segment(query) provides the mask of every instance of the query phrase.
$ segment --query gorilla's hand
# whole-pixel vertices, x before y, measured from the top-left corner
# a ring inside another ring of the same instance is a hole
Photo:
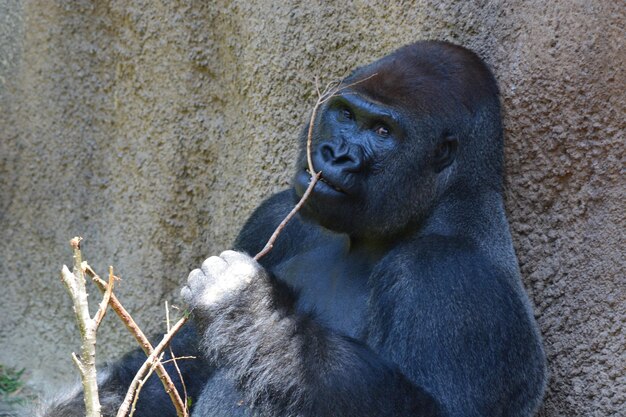
[[[219,256],[210,257],[204,261],[200,269],[193,270],[189,275],[187,285],[181,291],[181,295],[191,308],[207,311],[217,308],[224,303],[233,301],[255,281],[263,278],[266,274],[262,267],[252,258],[244,253],[233,251],[225,251]]]
[[[243,252],[225,251],[218,257],[214,256],[205,260],[200,269],[193,270],[188,277],[187,285],[182,289],[181,294],[192,310],[196,330],[200,336],[200,347],[207,359],[219,367],[240,367],[242,357],[249,358],[252,350],[259,346],[259,339],[268,334],[267,327],[274,324],[278,316],[273,314],[276,310],[276,292],[270,274],[252,258]]]

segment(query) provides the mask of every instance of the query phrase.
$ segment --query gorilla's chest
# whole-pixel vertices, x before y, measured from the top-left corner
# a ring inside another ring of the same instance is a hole
[[[273,271],[277,278],[287,283],[298,292],[297,309],[302,312],[313,312],[319,322],[343,334],[360,339],[364,334],[366,322],[365,318],[367,301],[369,292],[367,283],[371,268],[370,263],[362,256],[348,254],[344,245],[340,242],[332,242],[322,246],[297,255],[276,266]]]

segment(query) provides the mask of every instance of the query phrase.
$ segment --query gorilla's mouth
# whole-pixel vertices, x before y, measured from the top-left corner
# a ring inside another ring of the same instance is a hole
[[[321,176],[320,177],[320,181],[327,185],[336,191],[342,193],[342,194],[346,194],[346,193],[343,189],[327,180],[323,175]],[[308,168],[305,168],[306,173],[312,178],[314,176]]]

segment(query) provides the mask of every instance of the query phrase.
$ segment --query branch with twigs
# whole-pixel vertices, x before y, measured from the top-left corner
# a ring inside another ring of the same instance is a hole
[[[144,379],[149,372],[157,367],[160,362],[160,358],[164,350],[169,344],[171,340],[187,321],[187,315],[185,315],[166,333],[161,341],[154,349],[140,368],[131,382],[126,395],[117,413],[117,417],[126,417],[135,397],[136,397],[139,386],[143,384]]]
[[[114,294],[111,294],[109,300],[111,308],[118,316],[125,326],[134,337],[144,352],[148,357],[153,353],[154,349],[151,343],[136,323],[132,317],[122,305]],[[156,362],[155,371],[162,383],[172,402],[176,409],[177,417],[188,417],[188,413],[187,400],[183,401],[171,378],[161,362]],[[83,268],[100,290],[104,292],[108,291],[109,287],[105,281],[85,262],[83,262]],[[187,320],[189,316],[185,315],[183,319]],[[179,376],[182,382],[182,376]]]
[[[85,276],[82,266],[82,257],[80,249],[81,238],[75,237],[70,242],[73,252],[74,264],[72,273],[64,264],[61,273],[61,278],[73,302],[73,306],[81,337],[81,352],[80,359],[75,353],[71,353],[73,360],[79,371],[84,391],[84,400],[86,411],[86,417],[101,417],[101,405],[99,399],[97,383],[96,356],[96,336],[97,330],[105,314],[113,287],[113,276],[111,272],[109,279],[109,284],[97,311],[93,318],[90,316],[86,286]]]
[[[145,376],[139,382],[133,394],[129,388],[129,395],[133,395],[132,405],[130,411],[129,417],[133,417],[136,409],[136,405],[140,395],[142,388],[156,368],[167,362],[171,361],[174,365],[183,387],[184,397],[184,403],[187,404],[187,393],[186,388],[182,374],[177,363],[177,358],[174,354],[170,344],[169,347],[171,360],[163,361],[164,352],[161,353],[152,365]],[[165,306],[167,329],[166,337],[171,334],[173,336],[176,332],[176,330],[172,331],[170,320],[170,315],[167,300]],[[194,355],[193,356],[181,357],[180,359],[186,358],[191,359],[195,359]],[[123,413],[123,409],[120,409],[119,413]]]
[[[102,279],[82,258],[80,247],[81,238],[75,237],[71,242],[74,253],[74,274],[64,265],[62,272],[62,278],[74,302],[74,308],[81,333],[82,351],[80,359],[73,353],[73,359],[79,369],[83,387],[87,417],[101,417],[101,409],[98,394],[95,356],[96,332],[105,315],[108,306],[110,305],[127,328],[135,338],[148,357],[154,353],[154,349],[143,332],[120,302],[113,292],[115,277],[113,273],[113,268],[109,266],[109,278],[108,282]],[[178,417],[189,417],[187,405],[181,398],[171,378],[160,361],[155,361],[154,369],[175,406]],[[98,288],[103,292],[103,298],[93,319],[89,317],[85,279],[85,275],[89,275]],[[186,314],[167,335],[169,341],[189,318]]]

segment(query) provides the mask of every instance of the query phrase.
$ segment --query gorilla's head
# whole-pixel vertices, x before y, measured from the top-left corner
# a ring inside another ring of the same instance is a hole
[[[446,42],[425,41],[406,46],[371,64],[356,70],[344,80],[336,93],[320,107],[313,129],[312,154],[314,168],[323,174],[302,211],[305,216],[332,230],[370,239],[386,238],[413,230],[425,221],[437,204],[451,194],[476,193],[501,187],[502,153],[502,134],[497,83],[488,68],[477,55],[466,49]],[[303,146],[294,183],[297,194],[301,196],[307,187],[310,176],[307,171],[306,150]]]

